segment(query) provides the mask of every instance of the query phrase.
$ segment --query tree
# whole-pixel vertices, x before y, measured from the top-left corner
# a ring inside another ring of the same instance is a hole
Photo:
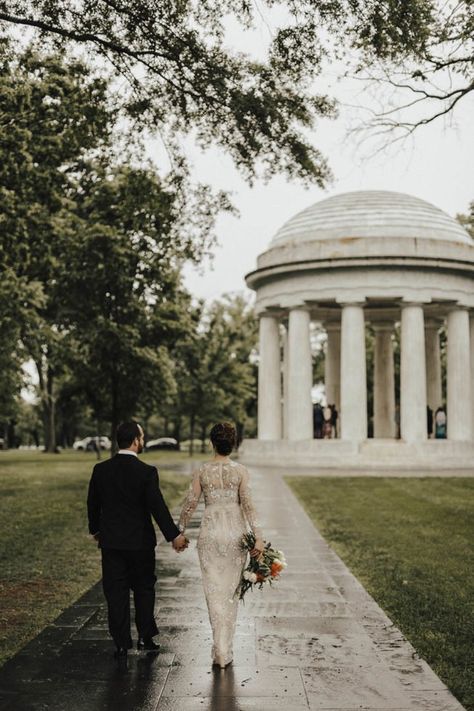
[[[346,74],[363,80],[370,88],[375,87],[380,110],[371,111],[370,119],[364,118],[357,130],[395,142],[410,135],[419,128],[452,115],[457,105],[474,92],[474,8],[471,0],[456,2],[439,2],[435,0],[372,0],[361,10],[360,19],[355,25],[351,44],[355,53]]]
[[[20,339],[21,331],[34,311],[42,302],[41,294],[36,284],[27,282],[24,278],[18,278],[11,269],[5,267],[5,254],[0,250],[0,319],[2,335],[0,342],[0,427],[3,432],[2,437],[6,446],[10,446],[11,425],[18,410],[18,398],[22,384],[21,364],[25,356]]]
[[[33,403],[25,401],[23,398],[19,398],[16,417],[16,434],[20,443],[28,446],[33,445],[39,448],[40,444],[40,435],[42,424],[37,406]]]
[[[312,125],[316,117],[334,114],[334,102],[326,96],[311,94],[311,82],[338,59],[349,74],[408,94],[408,99],[393,107],[389,95],[384,107],[367,123],[377,131],[401,131],[402,136],[445,115],[474,90],[474,12],[471,0],[441,3],[435,0],[269,0],[258,4],[217,0],[194,3],[167,3],[162,0],[97,0],[96,4],[81,2],[73,6],[66,0],[52,3],[47,0],[3,0],[0,4],[0,20],[5,28],[13,26],[30,27],[43,39],[48,38],[61,45],[86,46],[88,51],[111,65],[115,74],[126,79],[129,89],[123,100],[129,114],[150,125],[159,126],[172,144],[172,133],[196,130],[199,143],[215,142],[227,149],[247,175],[254,175],[256,162],[263,161],[271,174],[280,170],[324,183],[328,177],[328,168],[320,153],[309,145],[300,131]],[[231,17],[247,29],[266,22],[270,34],[266,60],[259,62],[227,48],[225,19]],[[277,8],[286,19],[278,26],[270,11]]]
[[[46,451],[56,451],[56,408],[67,371],[77,367],[83,377],[88,362],[87,383],[97,383],[90,371],[94,362],[94,374],[130,362],[126,374],[139,366],[148,379],[146,389],[132,386],[129,402],[111,406],[107,397],[99,407],[104,388],[89,387],[87,391],[97,419],[109,421],[135,409],[138,394],[159,396],[172,382],[165,342],[169,333],[181,330],[172,326],[174,317],[179,325],[179,269],[184,260],[198,260],[209,245],[215,213],[226,206],[220,195],[210,196],[205,186],[197,186],[193,198],[183,203],[182,184],[173,176],[161,183],[154,168],[127,166],[130,156],[124,150],[119,164],[112,151],[117,114],[110,110],[105,82],[91,75],[85,64],[56,55],[42,55],[30,49],[15,60],[6,46],[1,83],[2,148],[5,159],[1,165],[2,261],[2,287],[5,303],[20,313],[30,305],[12,338],[7,357],[14,368],[13,351],[20,335],[24,352],[36,365]],[[76,354],[84,350],[95,360],[78,362]],[[115,351],[100,346],[101,338],[108,338]],[[139,164],[141,154],[135,154],[134,165]],[[111,393],[110,376],[105,390]],[[98,357],[106,360],[98,366]]]
[[[464,214],[460,214],[456,216],[457,219],[460,223],[467,231],[474,240],[474,201],[472,201],[469,206],[469,213],[465,215]]]
[[[69,341],[61,323],[61,303],[63,292],[58,288],[57,269],[69,247],[71,233],[68,229],[71,214],[67,194],[72,175],[80,171],[85,155],[108,142],[111,120],[103,79],[91,76],[83,63],[72,60],[65,62],[61,56],[47,56],[28,50],[16,58],[8,45],[3,47],[0,81],[1,190],[0,195],[0,211],[2,215],[1,248],[1,274],[10,291],[2,297],[24,317],[18,320],[18,333],[12,334],[12,345],[16,349],[19,335],[24,353],[34,361],[37,369],[45,432],[45,446],[48,451],[56,451],[55,414],[56,389],[55,382],[60,373]]]
[[[182,288],[179,269],[182,260],[192,256],[194,248],[191,235],[176,230],[175,210],[180,207],[172,187],[162,183],[152,168],[133,168],[127,165],[111,166],[96,162],[71,191],[76,207],[75,236],[63,261],[58,283],[64,294],[63,317],[69,336],[75,343],[75,360],[72,367],[87,396],[96,420],[110,422],[112,439],[115,443],[115,432],[120,420],[128,419],[140,410],[151,411],[170,396],[174,389],[173,363],[167,350],[184,335],[187,327],[186,307],[189,298]]]
[[[320,116],[334,116],[334,103],[326,97],[309,92],[309,83],[320,71],[320,38],[312,31],[321,15],[313,2],[289,2],[296,18],[302,9],[307,22],[311,14],[317,14],[308,26],[291,21],[277,32],[271,43],[266,61],[257,61],[241,52],[231,52],[225,34],[224,18],[232,16],[245,28],[250,27],[259,15],[256,8],[245,0],[236,4],[223,0],[204,1],[197,3],[170,3],[163,0],[98,0],[94,3],[40,0],[3,0],[0,4],[0,24],[6,30],[11,26],[31,27],[43,43],[48,40],[58,46],[84,47],[88,54],[110,69],[126,89],[117,93],[117,98],[129,117],[142,126],[157,128],[171,153],[177,169],[184,167],[184,155],[177,138],[191,133],[199,145],[218,145],[226,150],[248,178],[252,178],[260,166],[268,176],[281,172],[325,185],[330,175],[327,163],[319,151],[310,145],[304,134]]]
[[[177,396],[171,407],[179,422],[184,418],[188,419],[192,455],[195,436],[200,435],[203,449],[210,423],[225,419],[234,421],[240,435],[255,413],[256,399],[256,352],[258,336],[258,325],[252,306],[240,295],[233,296],[229,295],[205,308],[202,303],[196,304],[192,314],[194,329],[188,331],[187,338],[178,344],[173,353],[176,365]]]

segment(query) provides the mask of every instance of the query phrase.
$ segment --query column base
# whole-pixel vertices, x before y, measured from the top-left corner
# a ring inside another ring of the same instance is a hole
[[[313,440],[291,441],[283,440],[265,441],[245,439],[239,450],[239,460],[246,465],[284,467],[288,475],[298,472],[299,468],[310,468],[315,475],[322,469],[365,472],[376,475],[378,471],[406,471],[423,469],[429,471],[450,470],[469,470],[474,477],[474,442],[466,442],[434,439],[416,443],[408,443],[401,440],[385,439],[371,439],[358,443],[341,440]]]

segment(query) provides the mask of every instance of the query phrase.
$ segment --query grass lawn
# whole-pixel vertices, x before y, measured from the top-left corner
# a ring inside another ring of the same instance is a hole
[[[0,639],[0,665],[100,578],[100,553],[87,534],[87,517],[85,505],[88,481],[97,456],[92,453],[66,451],[58,455],[51,455],[35,452],[13,451],[0,453],[0,628],[5,632]],[[174,452],[152,452],[141,456],[144,460],[159,467],[161,488],[170,509],[179,503],[190,479],[171,470],[175,465],[189,462],[189,454]]]
[[[327,478],[287,477],[287,481],[299,498],[318,529],[375,599],[466,708],[474,711],[474,478]]]

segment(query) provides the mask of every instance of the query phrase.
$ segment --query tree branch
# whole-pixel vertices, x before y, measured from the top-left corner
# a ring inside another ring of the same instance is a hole
[[[80,43],[91,42],[95,44],[101,49],[105,48],[117,54],[127,56],[141,63],[152,73],[157,75],[179,92],[190,94],[194,99],[199,99],[199,94],[184,88],[178,85],[172,80],[161,72],[154,66],[143,59],[143,55],[150,54],[169,60],[170,57],[157,52],[132,50],[124,46],[111,41],[89,32],[77,32],[59,27],[31,18],[24,18],[0,12],[0,19],[8,23],[33,27],[47,33],[55,34],[60,36]]]

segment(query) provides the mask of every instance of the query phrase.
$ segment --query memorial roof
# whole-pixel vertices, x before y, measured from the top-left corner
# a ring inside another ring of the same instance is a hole
[[[452,217],[431,203],[408,194],[390,191],[367,190],[351,192],[335,195],[317,202],[292,217],[280,228],[271,241],[270,248],[315,241],[341,240],[355,238],[382,238],[391,240],[416,239],[438,240],[473,245],[474,241],[463,227]]]

